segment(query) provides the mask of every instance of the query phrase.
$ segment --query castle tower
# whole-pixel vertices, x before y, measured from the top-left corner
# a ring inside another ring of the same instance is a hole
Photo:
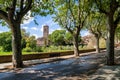
[[[44,25],[43,28],[43,33],[44,41],[44,45],[47,46],[48,44],[48,40],[49,30],[49,26],[48,25]]]

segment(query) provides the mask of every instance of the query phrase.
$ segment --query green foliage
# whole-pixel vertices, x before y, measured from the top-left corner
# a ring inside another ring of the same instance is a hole
[[[120,25],[118,25],[118,26],[115,33],[115,38],[119,43],[120,39]]]
[[[49,36],[49,40],[51,45],[72,45],[73,43],[73,37],[70,32],[68,32],[64,30],[56,30],[51,34]],[[79,34],[78,38],[78,42],[79,44],[81,40],[81,36]]]
[[[64,46],[54,46],[52,45],[48,47],[43,47],[41,48],[43,52],[49,52],[62,51],[73,50],[73,46],[68,46],[70,45]]]
[[[25,48],[24,47],[22,51],[25,52],[32,52],[32,48],[28,47]]]
[[[56,4],[57,5],[54,5],[56,9],[55,8],[54,14],[56,15],[52,18],[57,22],[58,22],[59,25],[62,25],[60,26],[66,29],[71,32],[71,31],[75,33],[79,25],[81,28],[82,28],[86,18],[88,16],[89,12],[90,5],[88,0],[75,0],[77,1],[73,0],[64,0],[64,2],[61,2],[58,0]]]
[[[51,34],[50,38],[49,36],[51,42],[55,45],[65,45],[65,43],[64,39],[66,31],[64,30],[56,30]]]
[[[2,46],[0,46],[0,52],[3,52],[4,51]]]
[[[86,20],[89,14],[90,8],[89,0],[63,0],[63,2],[61,2],[58,0],[53,5],[55,9],[54,11],[54,15],[53,17],[54,21],[58,23],[61,27],[65,29],[71,34],[73,38],[73,42],[76,49],[73,49],[76,51],[74,51],[77,56],[78,54],[78,42],[79,44],[78,39],[80,38],[78,38],[80,34],[81,29],[84,27],[85,23]]]
[[[26,47],[35,48],[36,46],[36,41],[35,36],[31,36],[27,38],[26,41]]]
[[[4,33],[0,33],[0,46],[3,48],[0,48],[4,51],[12,51],[11,40],[12,39],[11,32],[2,32]]]
[[[106,19],[104,15],[103,15],[98,12],[94,12],[93,14],[93,12],[88,16],[86,24],[86,28],[93,34],[100,34],[98,35],[102,34],[101,31],[107,31],[103,29],[106,29],[103,27],[106,27],[106,23],[105,19]]]
[[[43,52],[42,47],[39,46],[35,46],[37,47],[33,48],[33,52]]]
[[[44,52],[42,51],[46,48],[42,47],[44,48],[37,46],[33,48],[29,47],[22,48],[24,49],[21,51],[26,52]]]
[[[30,36],[29,32],[25,32],[27,31],[23,29],[21,30],[22,36],[22,43],[21,41],[22,45],[22,49],[26,47],[29,47],[33,49],[34,48],[36,48],[36,41],[35,36]]]
[[[21,44],[22,48],[22,49],[26,47],[26,42],[25,38],[22,38]]]
[[[40,7],[42,4],[41,5],[41,0],[7,0],[3,1],[0,1],[0,21],[3,21],[1,22],[0,23],[3,23],[5,21],[9,26],[13,35],[12,34],[13,38],[12,36],[13,40],[12,38],[13,43],[12,43],[13,45],[12,46],[14,55],[13,53],[13,66],[17,68],[23,67],[23,63],[21,57],[22,56],[21,53],[21,38],[20,25],[21,27],[20,23],[24,21],[22,20],[29,19],[29,17],[31,17],[35,16],[34,13],[40,13],[41,10]],[[32,45],[30,44],[27,45],[33,48],[33,43]],[[46,0],[42,0],[44,1]]]
[[[65,35],[65,43],[68,44],[72,44],[73,42],[73,37],[68,31]]]
[[[10,31],[8,32],[6,32],[0,33],[0,51],[12,51],[12,40],[11,42],[12,38],[12,35]],[[29,35],[25,30],[21,30],[22,34],[22,38],[21,45],[22,43],[21,47],[22,45],[22,49],[26,47],[30,48],[34,49],[32,48],[36,48],[36,40],[34,36],[29,36]]]

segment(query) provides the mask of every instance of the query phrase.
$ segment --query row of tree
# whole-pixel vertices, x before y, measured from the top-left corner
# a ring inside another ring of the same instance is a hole
[[[91,17],[90,21],[92,21],[89,26],[93,26],[91,27],[95,29],[94,30],[96,30],[94,34],[93,31],[93,29],[90,28],[90,31],[95,35],[96,39],[100,39],[99,38],[101,34],[98,34],[100,29],[96,28],[96,26],[100,27],[104,25],[104,28],[105,26],[107,30],[106,31],[107,35],[105,35],[107,40],[106,42],[107,46],[107,65],[114,65],[114,45],[115,31],[118,26],[118,25],[120,21],[120,1],[118,0],[103,0],[105,1],[97,0],[63,0],[63,2],[59,0],[55,0],[57,1],[53,1],[51,5],[55,7],[53,14],[55,15],[53,19],[60,25],[70,32],[73,37],[74,51],[74,52],[76,56],[79,55],[78,44],[78,36],[81,30],[87,24],[85,24],[88,18]],[[101,13],[99,14],[98,15],[98,19],[97,16],[92,13],[98,14],[96,13]],[[98,21],[93,21],[94,19],[95,17],[97,20]],[[100,21],[99,18],[102,17],[102,18]],[[102,19],[103,21],[103,22],[101,21]],[[105,19],[105,23],[104,21]]]
[[[108,52],[107,59],[107,64],[109,65],[113,65],[114,63],[114,39],[115,31],[120,21],[120,0],[4,0],[6,1],[1,0],[0,3],[0,17],[2,24],[6,24],[2,21],[5,21],[11,30],[12,34],[12,39],[13,61],[13,66],[16,67],[22,67],[23,65],[22,59],[21,44],[22,37],[21,36],[20,24],[22,23],[23,19],[27,18],[25,17],[24,16],[28,13],[26,12],[31,11],[31,16],[40,15],[44,15],[44,16],[48,14],[53,14],[54,17],[53,18],[60,26],[64,28],[73,36],[74,52],[77,57],[79,54],[78,44],[78,40],[79,34],[81,30],[85,25],[87,19],[91,14],[95,12],[101,13],[106,17],[104,17],[107,24],[105,24],[105,26],[107,29],[107,36],[106,34],[107,42],[107,54]],[[101,15],[100,13],[99,15]],[[94,15],[93,16],[94,18]]]

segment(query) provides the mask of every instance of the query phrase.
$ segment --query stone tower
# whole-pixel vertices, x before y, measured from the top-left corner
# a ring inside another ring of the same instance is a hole
[[[44,25],[43,28],[43,33],[44,41],[44,45],[47,46],[48,44],[48,40],[49,30],[49,26],[48,25]]]

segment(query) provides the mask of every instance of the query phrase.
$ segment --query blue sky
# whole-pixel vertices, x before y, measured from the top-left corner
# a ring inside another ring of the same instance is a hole
[[[25,29],[26,31],[30,33],[30,35],[33,35],[37,37],[35,38],[42,37],[43,33],[43,29],[42,26],[44,25],[48,25],[49,27],[49,31],[50,35],[54,30],[61,30],[60,26],[52,20],[51,16],[49,15],[45,17],[37,16],[30,18],[28,19],[30,20],[25,20],[23,24],[21,24],[21,28]],[[9,31],[9,28],[5,27],[7,26],[1,26],[0,24],[0,33],[3,32]],[[89,34],[88,31],[83,30],[82,32],[81,30],[81,35],[84,36],[88,34]],[[34,23],[34,19],[36,19],[36,20],[39,25],[37,25]]]

